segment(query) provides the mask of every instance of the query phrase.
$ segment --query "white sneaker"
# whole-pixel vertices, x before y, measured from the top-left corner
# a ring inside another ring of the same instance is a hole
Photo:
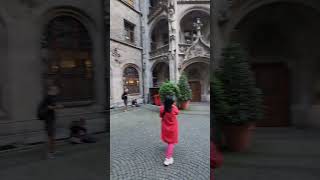
[[[168,166],[169,165],[173,164],[174,161],[172,157],[168,159],[166,158],[165,157],[164,165]]]
[[[80,138],[72,137],[71,136],[70,141],[71,143],[76,144],[81,144],[82,143]]]

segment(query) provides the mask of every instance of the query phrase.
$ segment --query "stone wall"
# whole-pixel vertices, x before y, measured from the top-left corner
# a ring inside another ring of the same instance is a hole
[[[110,46],[110,89],[110,103],[112,107],[119,107],[124,106],[121,96],[123,92],[123,72],[125,68],[129,65],[134,67],[138,70],[139,74],[140,86],[140,95],[129,96],[129,102],[133,99],[137,99],[139,103],[143,102],[142,98],[143,92],[143,79],[142,56],[142,33],[141,28],[142,15],[140,12],[140,0],[135,1],[135,7],[133,8],[127,5],[124,1],[118,0],[111,0],[110,3],[111,10],[110,13],[110,39],[111,37]],[[125,41],[124,19],[135,25],[135,29],[134,34],[135,43],[129,43]]]
[[[118,0],[111,0],[110,3],[110,7],[112,7],[110,10],[110,38],[113,39],[120,41],[125,41],[124,20],[126,20],[135,25],[135,38],[134,36],[135,41],[134,45],[137,46],[141,46],[141,14],[124,4],[122,1]]]
[[[81,116],[93,120],[88,122],[89,128],[95,131],[104,131],[105,123],[105,115],[102,111],[105,109],[106,99],[105,80],[104,76],[105,70],[103,47],[103,10],[103,1],[98,0],[93,2],[84,0],[59,0],[51,1],[32,0],[28,1],[13,0],[9,1],[0,1],[0,22],[4,22],[7,32],[8,47],[6,52],[8,57],[1,56],[1,71],[7,74],[0,78],[5,78],[0,82],[2,89],[2,103],[5,107],[6,116],[0,118],[0,129],[2,137],[0,144],[17,142],[24,143],[27,138],[29,142],[38,141],[37,137],[42,134],[43,127],[42,122],[36,120],[36,108],[43,95],[43,71],[44,65],[40,42],[45,25],[53,18],[60,15],[69,15],[78,19],[88,30],[93,43],[93,57],[95,76],[94,80],[95,84],[95,97],[93,102],[82,107],[77,107],[67,108],[58,112],[59,116],[58,121],[59,125],[58,136],[67,136],[61,130],[67,130],[68,124],[72,119],[77,119]],[[79,112],[85,113],[79,116]]]

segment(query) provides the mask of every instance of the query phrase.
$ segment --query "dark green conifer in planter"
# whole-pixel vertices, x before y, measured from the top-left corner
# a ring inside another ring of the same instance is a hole
[[[192,96],[192,92],[190,86],[188,82],[188,79],[186,75],[184,74],[183,73],[180,77],[178,84],[178,89],[179,87],[180,94],[178,98],[179,102],[183,102],[191,100]]]
[[[215,143],[219,145],[222,145],[221,141],[222,141],[221,123],[225,121],[230,121],[227,119],[231,117],[229,117],[230,105],[228,104],[225,92],[224,85],[221,79],[219,71],[216,71],[213,77],[211,77],[211,84],[210,82],[211,88],[212,106],[213,114],[210,116],[212,117],[211,122],[213,126],[212,128],[214,132],[213,136],[214,136]]]
[[[175,96],[176,98],[180,96],[180,92],[178,86],[175,84],[169,81],[168,81],[164,83],[160,86],[159,92],[160,94],[160,98],[163,103],[164,100],[166,95],[168,95]]]
[[[228,46],[224,49],[222,54],[223,58],[221,69],[221,76],[224,87],[225,92],[226,101],[230,106],[229,114],[228,118],[224,118],[222,123],[233,124],[246,124],[261,119],[263,114],[262,105],[262,95],[261,90],[257,88],[253,72],[251,71],[247,56],[246,54],[239,44],[233,43]]]

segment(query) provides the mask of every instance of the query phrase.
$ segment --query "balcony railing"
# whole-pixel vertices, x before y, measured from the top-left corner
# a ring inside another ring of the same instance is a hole
[[[150,58],[155,58],[161,56],[167,56],[169,51],[169,45],[167,45],[169,44],[165,45],[156,49],[151,51],[150,54]]]

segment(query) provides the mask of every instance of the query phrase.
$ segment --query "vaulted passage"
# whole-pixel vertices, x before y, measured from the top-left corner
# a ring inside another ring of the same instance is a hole
[[[167,63],[161,62],[157,64],[156,64],[152,71],[153,83],[153,87],[160,87],[162,83],[168,80],[169,80],[169,65]]]

